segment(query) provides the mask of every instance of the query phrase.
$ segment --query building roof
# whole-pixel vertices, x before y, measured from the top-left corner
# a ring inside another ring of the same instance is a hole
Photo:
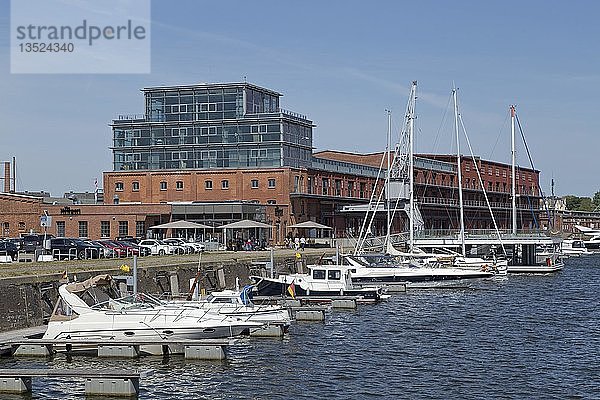
[[[366,165],[378,168],[381,164],[385,152],[365,153],[356,153],[344,151],[332,150],[325,150],[313,153],[313,157],[332,160],[341,161],[357,164]],[[451,163],[456,163],[456,154],[420,154],[415,153],[415,158],[428,159]],[[511,165],[500,162],[481,159],[479,156],[475,156],[475,159],[486,163],[505,167]],[[520,170],[538,172],[540,171],[526,167],[519,166]],[[387,167],[387,160],[384,156],[383,167]],[[471,159],[471,157],[463,156],[463,162]]]
[[[159,90],[186,90],[216,88],[223,88],[240,87],[253,89],[258,91],[265,92],[278,97],[283,96],[282,94],[267,88],[245,82],[234,82],[230,83],[200,83],[184,85],[169,85],[159,86],[145,87],[140,90],[143,92],[147,92]]]

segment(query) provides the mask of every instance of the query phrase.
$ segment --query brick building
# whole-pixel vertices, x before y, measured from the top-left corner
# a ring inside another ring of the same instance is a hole
[[[360,154],[338,151],[313,152],[313,122],[303,115],[280,108],[280,95],[276,91],[245,83],[187,85],[144,88],[144,115],[121,116],[110,124],[113,136],[113,170],[103,173],[104,205],[74,204],[70,205],[46,203],[39,197],[4,194],[0,197],[0,236],[17,236],[30,230],[39,230],[39,217],[45,209],[53,218],[52,234],[95,238],[123,236],[145,236],[151,226],[174,220],[185,219],[215,227],[212,233],[219,235],[218,227],[227,223],[246,218],[268,223],[272,228],[268,235],[273,242],[280,243],[290,232],[289,225],[311,220],[333,227],[336,237],[358,233],[364,215],[343,213],[344,206],[367,204],[372,194],[382,191],[383,183],[376,180],[383,153]],[[456,155],[415,155],[415,196],[427,229],[455,229],[459,224]],[[499,226],[506,229],[510,226],[511,194],[510,165],[478,159],[474,160],[481,172],[483,183]],[[493,226],[473,160],[462,157],[461,168],[463,179],[466,228],[471,229],[488,229]],[[517,191],[520,229],[536,227],[539,200],[539,171],[519,168]],[[373,234],[384,234],[385,220],[377,218]],[[399,230],[405,229],[406,216],[400,215],[394,226]]]

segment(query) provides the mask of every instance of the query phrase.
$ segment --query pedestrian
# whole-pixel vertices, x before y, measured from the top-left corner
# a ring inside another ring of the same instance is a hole
[[[294,240],[294,246],[295,250],[298,250],[300,247],[300,239],[296,236]]]
[[[300,246],[302,251],[304,251],[306,244],[306,240],[304,236],[300,238]]]

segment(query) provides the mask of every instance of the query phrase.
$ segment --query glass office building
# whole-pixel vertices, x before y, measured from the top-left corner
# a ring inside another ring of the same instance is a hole
[[[122,115],[111,123],[113,134],[113,171],[141,170],[284,167],[310,167],[312,158],[312,131],[313,123],[304,116],[280,108],[280,93],[248,83],[230,83],[226,84],[203,84],[180,86],[151,87],[142,89],[145,99],[145,115]]]

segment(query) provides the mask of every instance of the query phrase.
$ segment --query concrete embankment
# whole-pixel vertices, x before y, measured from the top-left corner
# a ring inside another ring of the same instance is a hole
[[[75,278],[81,281],[98,274],[129,275],[121,270],[122,265],[134,266],[132,258],[111,259],[33,263],[0,264],[0,311],[4,317],[0,321],[0,331],[16,329],[40,325],[49,317],[57,297],[57,292],[62,275],[66,270],[71,281]],[[266,273],[263,263],[269,261],[271,254],[267,251],[262,252],[213,252],[196,255],[142,257],[138,259],[138,291],[160,295],[186,295],[189,290],[189,280],[198,276],[200,287],[208,291],[234,287],[236,276],[242,285],[249,282],[248,275]],[[275,270],[282,272],[291,272],[295,269],[297,260],[293,250],[279,249],[274,252]],[[302,253],[301,261],[306,264],[314,262],[324,255],[331,255],[335,253],[335,249],[306,249]]]

